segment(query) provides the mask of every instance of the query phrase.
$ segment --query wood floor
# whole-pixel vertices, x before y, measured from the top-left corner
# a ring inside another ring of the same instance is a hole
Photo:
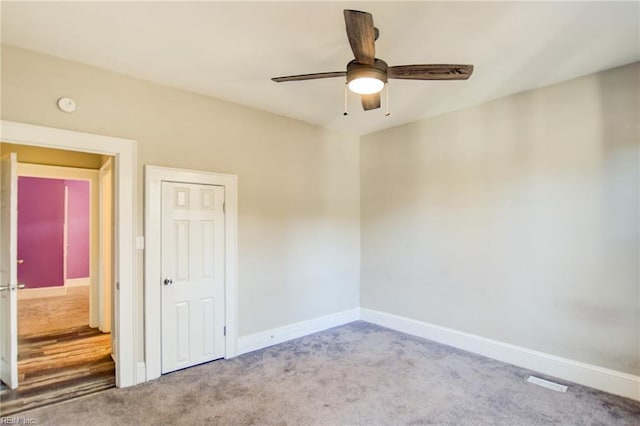
[[[110,335],[88,327],[88,293],[77,291],[64,296],[59,296],[40,299],[28,299],[19,301],[19,338],[18,363],[19,389],[11,390],[3,386],[0,390],[0,415],[7,415],[65,400],[115,386],[115,366],[111,358]]]
[[[40,334],[48,331],[79,327],[89,324],[89,289],[87,285],[82,287],[72,287],[67,290],[67,294],[62,296],[45,297],[29,299],[18,299],[18,334],[20,337],[35,334]]]

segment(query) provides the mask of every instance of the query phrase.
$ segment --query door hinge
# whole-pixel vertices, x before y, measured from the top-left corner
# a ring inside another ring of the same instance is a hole
[[[226,203],[227,202],[223,203],[223,213],[226,213]]]
[[[223,328],[223,335],[226,336],[227,330],[225,325]]]

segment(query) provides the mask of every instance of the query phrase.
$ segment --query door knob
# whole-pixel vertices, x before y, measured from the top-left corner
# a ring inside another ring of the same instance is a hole
[[[173,280],[170,278],[165,278],[163,282],[164,282],[164,285],[169,285],[173,284]]]

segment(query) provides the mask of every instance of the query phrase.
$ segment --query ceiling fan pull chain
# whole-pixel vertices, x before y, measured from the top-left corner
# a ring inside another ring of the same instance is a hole
[[[348,86],[346,82],[345,81],[344,90],[344,110],[343,115],[346,116],[348,115]]]
[[[386,111],[385,116],[389,116],[390,115],[389,96],[389,82],[387,82],[386,85]]]

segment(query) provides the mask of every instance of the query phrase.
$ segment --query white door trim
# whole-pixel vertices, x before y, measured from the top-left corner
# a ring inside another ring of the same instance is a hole
[[[138,306],[135,278],[136,277],[134,224],[136,217],[137,162],[136,158],[137,144],[134,140],[124,139],[2,120],[0,124],[0,140],[4,142],[101,154],[114,156],[116,173],[114,193],[115,211],[115,222],[116,272],[115,281],[119,283],[119,290],[116,295],[116,302],[118,306],[116,325],[113,330],[117,339],[116,360],[116,384],[119,388],[138,384],[136,377],[138,355],[136,350],[141,337],[136,335],[140,314]]]
[[[232,175],[145,165],[145,253],[144,258],[145,282],[144,286],[145,302],[145,356],[147,380],[155,379],[161,375],[161,228],[161,183],[165,181],[225,186],[225,320],[226,326],[225,349],[225,358],[235,357],[237,353],[237,176]]]

